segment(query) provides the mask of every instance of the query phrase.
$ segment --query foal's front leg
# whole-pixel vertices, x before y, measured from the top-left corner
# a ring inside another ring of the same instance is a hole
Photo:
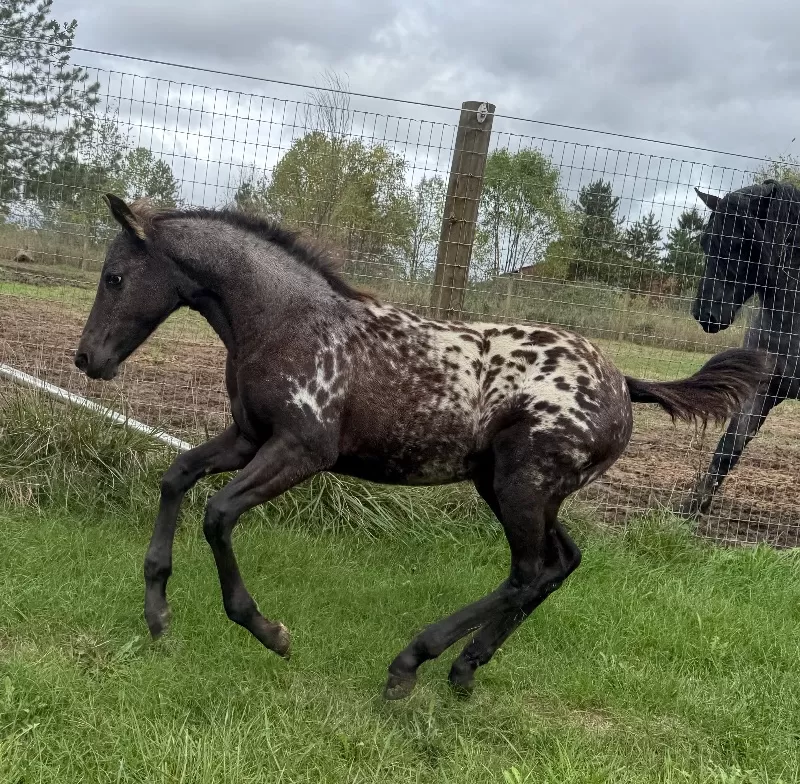
[[[166,595],[166,586],[172,570],[172,549],[180,508],[186,492],[204,476],[243,468],[256,452],[257,448],[242,436],[235,424],[200,446],[179,455],[173,462],[162,478],[159,510],[144,564],[145,588],[145,617],[152,636],[157,639],[167,628],[170,613]]]
[[[289,632],[283,624],[265,619],[247,590],[240,573],[232,546],[232,532],[241,515],[246,511],[277,496],[314,474],[331,466],[335,460],[326,460],[317,451],[310,449],[296,436],[286,431],[276,434],[262,446],[246,467],[208,502],[204,525],[204,533],[213,553],[217,567],[225,610],[230,619],[247,629],[266,647],[287,658],[290,644]]]

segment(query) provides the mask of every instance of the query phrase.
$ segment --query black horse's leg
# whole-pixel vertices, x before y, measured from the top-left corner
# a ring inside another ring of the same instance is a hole
[[[755,437],[771,410],[786,398],[768,390],[760,389],[739,414],[733,416],[725,433],[720,440],[707,472],[698,482],[682,505],[680,511],[687,516],[706,513],[710,507],[715,493],[722,484],[728,474],[738,462],[745,447]]]
[[[169,607],[166,596],[166,586],[172,570],[172,549],[181,504],[186,493],[203,476],[235,470],[245,466],[257,449],[242,437],[237,427],[233,425],[214,438],[199,446],[179,455],[162,477],[160,506],[144,564],[145,590],[145,617],[152,636],[157,639],[166,629],[169,618]]]
[[[557,519],[549,533],[562,576],[543,588],[541,592],[520,608],[515,608],[507,614],[483,626],[473,637],[452,665],[448,678],[451,684],[457,689],[466,693],[471,691],[476,669],[488,663],[501,645],[534,610],[581,564],[581,551]]]
[[[547,534],[547,509],[550,502],[546,488],[553,482],[566,479],[556,461],[548,461],[547,468],[540,467],[531,453],[529,428],[522,423],[506,430],[495,438],[494,450],[496,457],[493,485],[500,517],[511,551],[511,566],[509,578],[490,594],[423,630],[390,664],[385,696],[390,699],[399,699],[409,695],[415,685],[417,668],[426,661],[435,658],[463,636],[523,608],[542,595],[551,592],[565,577],[564,570]]]
[[[243,470],[209,500],[204,521],[204,533],[212,551],[217,567],[224,607],[229,618],[249,631],[266,647],[283,656],[288,656],[290,641],[288,630],[280,623],[270,621],[262,615],[243,582],[232,546],[232,532],[241,515],[246,511],[279,495],[298,483],[329,466],[305,448],[301,442],[289,434],[283,433],[274,436],[266,442]]]

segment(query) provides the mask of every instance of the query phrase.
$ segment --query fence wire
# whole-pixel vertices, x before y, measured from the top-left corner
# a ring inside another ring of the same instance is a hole
[[[107,191],[168,206],[231,206],[281,220],[337,254],[347,277],[387,301],[427,313],[442,234],[443,214],[459,114],[415,107],[416,118],[364,109],[356,96],[324,89],[293,99],[72,65],[81,78],[64,80],[64,68],[27,61],[2,65],[0,103],[0,362],[85,396],[122,407],[130,416],[193,442],[222,430],[230,416],[223,380],[224,350],[207,325],[190,312],[177,312],[126,364],[119,378],[110,384],[89,381],[73,367],[74,350],[93,298],[107,240],[114,230],[100,195]],[[460,317],[468,320],[557,324],[583,333],[609,354],[629,376],[669,380],[689,375],[719,349],[740,345],[753,307],[748,303],[730,328],[707,335],[689,312],[705,267],[700,235],[710,215],[694,188],[721,195],[770,177],[799,179],[792,166],[695,153],[696,161],[666,155],[664,147],[628,139],[625,151],[587,142],[578,132],[560,131],[562,140],[532,135],[533,126],[497,115],[494,122]],[[800,408],[789,400],[773,411],[698,523],[700,532],[719,541],[796,543],[800,529],[800,492],[792,474],[797,469]],[[722,431],[673,425],[662,412],[637,406],[634,438],[625,455],[604,478],[580,494],[596,518],[617,524],[658,507],[676,508],[707,467]]]

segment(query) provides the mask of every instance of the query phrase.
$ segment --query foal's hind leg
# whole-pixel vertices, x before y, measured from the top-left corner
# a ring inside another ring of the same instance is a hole
[[[186,493],[203,476],[240,469],[251,459],[257,448],[241,436],[238,426],[232,425],[219,435],[193,449],[179,455],[162,477],[160,506],[144,564],[145,588],[145,618],[152,636],[156,638],[163,634],[167,627],[169,616],[169,607],[166,596],[166,586],[172,570],[172,548],[181,504]]]
[[[557,555],[548,554],[547,539],[546,506],[551,484],[569,479],[570,467],[551,463],[544,470],[529,455],[532,448],[528,426],[520,425],[510,428],[495,439],[496,463],[494,485],[501,520],[511,551],[511,568],[509,578],[490,594],[425,629],[391,662],[385,695],[389,700],[406,697],[414,687],[418,667],[426,661],[435,658],[460,638],[488,624],[499,622],[511,613],[520,612],[533,601],[554,589],[565,577],[564,569]]]
[[[506,615],[486,624],[477,632],[452,665],[448,678],[451,684],[460,691],[467,693],[471,691],[476,670],[490,661],[494,654],[503,643],[532,612],[581,564],[581,551],[557,519],[549,533],[551,548],[550,558],[556,558],[562,574],[542,589],[539,595],[520,608],[515,608]],[[547,564],[554,566],[553,560],[549,560]]]

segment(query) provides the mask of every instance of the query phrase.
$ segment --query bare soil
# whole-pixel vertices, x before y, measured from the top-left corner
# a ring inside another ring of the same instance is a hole
[[[75,301],[74,289],[65,288],[63,300],[7,295],[0,297],[0,361],[90,398],[105,401],[133,417],[195,442],[222,429],[230,417],[224,386],[224,349],[199,320],[181,313],[175,316],[127,362],[122,376],[110,384],[89,381],[73,367],[72,360],[88,307]],[[747,449],[738,467],[731,473],[709,514],[696,522],[698,533],[718,540],[740,543],[766,542],[783,547],[800,545],[800,485],[794,472],[800,469],[800,403],[785,403],[773,412],[759,435]],[[710,427],[704,435],[687,426],[674,426],[665,415],[647,406],[635,407],[635,432],[628,450],[607,475],[579,494],[581,503],[591,507],[595,516],[609,525],[619,525],[656,507],[675,508],[684,499],[699,472],[706,469],[722,430]]]

